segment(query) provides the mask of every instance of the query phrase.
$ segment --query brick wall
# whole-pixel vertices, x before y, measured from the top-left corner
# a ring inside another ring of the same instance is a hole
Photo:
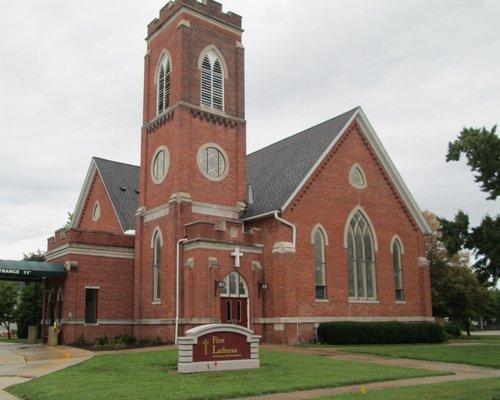
[[[271,253],[274,242],[291,240],[291,229],[284,226],[278,227],[273,219],[252,223],[266,232],[264,260],[266,280],[271,284],[267,294],[266,311],[269,317],[431,317],[429,274],[427,267],[419,266],[418,257],[425,256],[423,245],[423,236],[365,138],[359,126],[355,122],[346,133],[283,214],[284,218],[297,226],[297,243],[296,254],[283,254]],[[378,303],[356,303],[348,301],[348,285],[347,250],[344,246],[344,230],[350,213],[357,206],[361,206],[373,224],[378,244],[376,255],[376,274]],[[316,301],[314,287],[314,256],[310,233],[318,222],[324,227],[329,241],[326,252],[327,301]],[[401,238],[405,251],[402,257],[405,300],[404,304],[396,304],[391,247],[391,239],[396,234]],[[314,339],[314,324],[304,324],[297,326],[288,323],[284,331],[275,332],[271,326],[267,328],[270,341],[293,341],[299,328],[299,340]],[[359,190],[352,187],[347,180],[351,166],[356,162],[362,166],[368,185],[366,189]]]
[[[77,228],[82,230],[101,231],[113,232],[118,234],[123,233],[123,231],[117,216],[114,210],[101,178],[97,172],[96,172],[86,201],[85,202],[83,211],[79,222]],[[96,221],[92,220],[93,211],[97,200],[100,204],[101,212],[100,218]]]

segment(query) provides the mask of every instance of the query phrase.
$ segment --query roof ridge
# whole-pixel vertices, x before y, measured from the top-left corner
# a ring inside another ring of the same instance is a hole
[[[286,137],[276,142],[274,142],[270,144],[252,152],[247,154],[247,157],[270,147],[276,145],[297,135],[326,123],[350,113],[356,110],[361,109],[361,106],[357,106],[343,113],[316,124],[296,133]]]
[[[103,158],[102,157],[92,156],[92,159],[96,160],[100,160],[110,162],[117,164],[127,165],[128,166],[133,167],[140,168],[140,166],[123,162],[119,161],[116,161]]]

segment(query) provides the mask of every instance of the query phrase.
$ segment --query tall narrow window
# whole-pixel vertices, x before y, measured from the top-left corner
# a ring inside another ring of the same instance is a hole
[[[315,278],[315,295],[316,299],[327,299],[326,288],[326,279],[325,256],[325,238],[321,229],[316,229],[315,233],[314,238]]]
[[[93,324],[97,323],[98,298],[98,289],[94,288],[86,288],[85,295],[85,323],[89,324]]]
[[[361,212],[357,211],[349,224],[347,240],[348,254],[348,270],[349,298],[364,300],[376,299],[376,281],[374,251],[374,242],[371,230],[367,220]]]
[[[397,239],[393,243],[392,253],[393,255],[393,263],[395,286],[395,297],[396,301],[404,301],[403,275],[402,262],[402,250],[401,245]]]
[[[153,302],[159,302],[161,297],[161,237],[159,231],[156,231],[155,233],[153,245]]]
[[[169,108],[170,104],[170,89],[171,69],[171,65],[169,57],[165,53],[161,59],[158,69],[157,76],[157,114],[161,113],[165,110]]]
[[[203,58],[201,65],[201,104],[210,107],[222,110],[224,109],[224,74],[222,64],[217,54],[213,51],[209,51]]]

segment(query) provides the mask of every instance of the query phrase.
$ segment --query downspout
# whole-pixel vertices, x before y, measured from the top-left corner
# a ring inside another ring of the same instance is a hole
[[[177,346],[178,338],[179,316],[179,299],[180,295],[179,291],[180,275],[180,244],[188,240],[184,238],[177,241],[176,250],[176,305],[175,328],[175,340],[174,342]]]
[[[293,224],[283,219],[278,216],[278,211],[274,211],[274,217],[276,220],[289,227],[292,228],[292,241],[293,249],[295,252],[296,246],[296,226]]]

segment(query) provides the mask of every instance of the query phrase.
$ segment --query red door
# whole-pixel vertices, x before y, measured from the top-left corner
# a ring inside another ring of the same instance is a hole
[[[248,326],[247,309],[247,298],[237,298],[221,297],[221,317],[222,323],[234,324],[246,327]]]

